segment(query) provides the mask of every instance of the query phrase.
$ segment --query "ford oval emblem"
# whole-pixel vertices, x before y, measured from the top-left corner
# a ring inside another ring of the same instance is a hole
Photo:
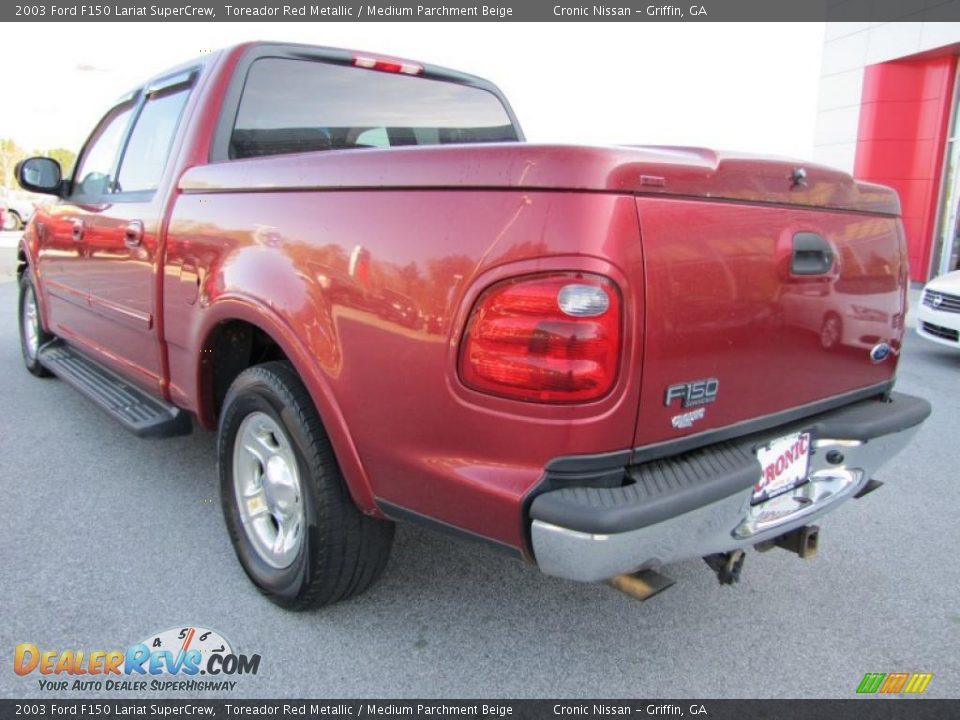
[[[892,349],[890,345],[886,343],[879,343],[872,348],[870,352],[870,358],[872,362],[877,363],[882,362],[890,356],[892,352]]]

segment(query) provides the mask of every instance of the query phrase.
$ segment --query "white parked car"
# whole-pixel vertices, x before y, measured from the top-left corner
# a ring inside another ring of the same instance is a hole
[[[835,350],[845,346],[870,350],[879,343],[887,341],[903,324],[902,314],[890,312],[891,296],[898,292],[896,283],[891,281],[891,276],[861,274],[851,278],[832,279],[828,278],[805,282],[797,282],[786,285],[781,300],[784,311],[784,320],[787,324],[816,333],[824,350]]]
[[[951,347],[960,348],[960,269],[931,280],[924,288],[917,316],[917,334],[926,339]]]
[[[10,191],[0,187],[0,204],[4,209],[1,230],[22,230],[35,211],[35,202],[44,198],[34,195],[16,191]]]

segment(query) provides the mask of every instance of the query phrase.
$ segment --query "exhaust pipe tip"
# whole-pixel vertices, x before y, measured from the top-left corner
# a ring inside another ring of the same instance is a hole
[[[630,574],[623,574],[615,576],[606,581],[611,587],[639,601],[645,601],[670,587],[676,582],[672,579],[652,570],[643,570]]]

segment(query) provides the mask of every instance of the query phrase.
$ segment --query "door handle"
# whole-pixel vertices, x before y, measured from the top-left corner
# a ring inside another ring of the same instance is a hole
[[[134,248],[139,247],[143,239],[144,227],[142,222],[138,220],[129,221],[125,229],[124,236],[124,242],[127,247]]]
[[[71,236],[74,242],[78,242],[83,239],[84,231],[84,221],[78,217],[71,220]]]
[[[829,242],[817,233],[809,232],[800,232],[793,235],[791,267],[791,273],[795,275],[818,275],[827,273],[832,269],[834,257],[833,250]]]

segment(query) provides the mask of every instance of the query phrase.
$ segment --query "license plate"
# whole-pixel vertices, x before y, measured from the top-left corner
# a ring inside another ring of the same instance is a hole
[[[810,452],[810,433],[794,433],[775,439],[757,450],[756,454],[761,467],[761,477],[754,487],[752,503],[756,504],[785,493],[807,481]]]

